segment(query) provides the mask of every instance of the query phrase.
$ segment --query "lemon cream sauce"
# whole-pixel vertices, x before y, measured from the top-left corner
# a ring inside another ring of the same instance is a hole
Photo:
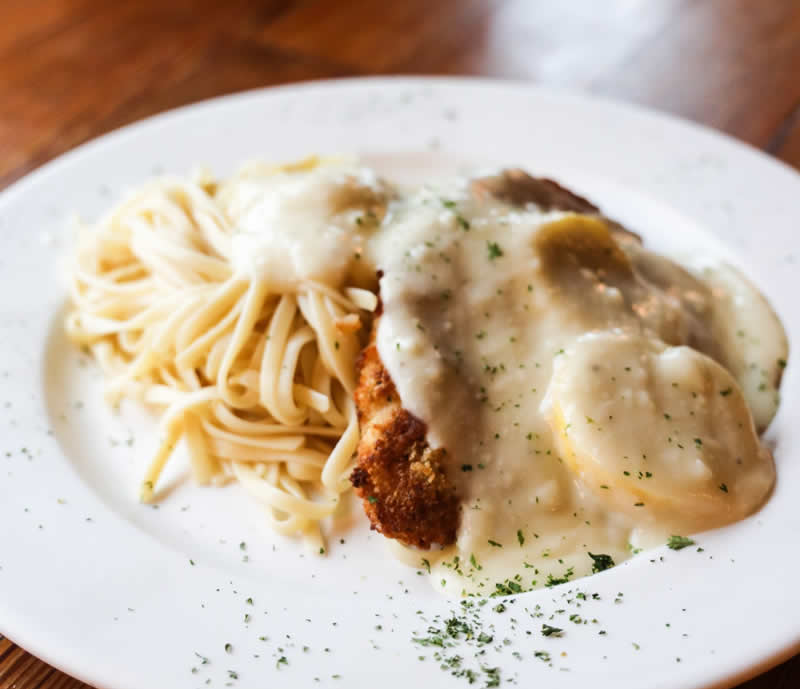
[[[457,544],[437,553],[418,553],[430,561],[434,580],[452,594],[524,590],[569,580],[623,561],[637,549],[664,542],[670,534],[685,534],[726,524],[752,513],[767,498],[775,479],[773,460],[756,435],[769,423],[777,404],[777,386],[787,350],[784,331],[765,299],[736,272],[722,265],[694,276],[671,261],[643,249],[638,240],[593,217],[512,206],[500,201],[472,198],[466,181],[406,193],[391,203],[380,227],[367,242],[371,260],[383,274],[379,284],[383,310],[377,333],[378,350],[406,408],[427,424],[429,444],[447,450],[449,475],[463,502]]]
[[[370,169],[346,161],[319,161],[313,158],[297,164],[280,168],[261,166],[244,171],[220,190],[219,199],[226,214],[233,222],[236,230],[231,239],[231,262],[237,271],[269,282],[275,291],[295,290],[305,280],[313,280],[332,287],[341,287],[361,252],[366,236],[374,231],[383,213],[387,196],[387,188]]]

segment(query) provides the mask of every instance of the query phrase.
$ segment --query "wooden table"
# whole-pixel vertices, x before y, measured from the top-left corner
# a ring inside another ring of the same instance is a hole
[[[232,91],[308,79],[389,73],[470,74],[520,78],[546,84],[571,87],[661,109],[716,127],[800,168],[800,2],[796,0],[574,0],[565,3],[546,0],[185,0],[0,0],[0,188],[55,156],[96,135],[161,110]],[[68,678],[0,637],[0,689],[74,689],[87,686]],[[743,685],[740,689],[793,689],[800,686],[800,656]]]

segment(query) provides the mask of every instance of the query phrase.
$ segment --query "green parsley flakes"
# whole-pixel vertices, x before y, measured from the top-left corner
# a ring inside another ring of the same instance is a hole
[[[563,636],[563,629],[552,626],[545,623],[543,624],[541,629],[542,635],[547,637],[552,636]]]
[[[678,535],[671,535],[667,541],[667,545],[670,549],[675,550],[680,550],[687,547],[695,544],[695,541],[687,537],[682,536]]]
[[[503,256],[504,253],[500,246],[495,242],[487,241],[487,245],[488,257],[490,261]]]
[[[611,556],[607,554],[594,554],[588,551],[588,554],[593,561],[592,572],[595,573],[606,570],[615,566],[615,562]]]
[[[548,574],[547,579],[545,585],[547,587],[551,587],[565,583],[566,583],[570,580],[574,573],[574,567],[569,567],[562,577],[554,577],[552,573]]]

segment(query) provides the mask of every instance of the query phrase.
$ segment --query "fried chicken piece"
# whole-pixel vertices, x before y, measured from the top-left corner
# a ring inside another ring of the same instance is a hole
[[[361,498],[372,528],[385,536],[425,550],[435,544],[445,546],[454,543],[461,516],[460,497],[447,475],[446,465],[458,459],[448,458],[445,449],[431,449],[426,440],[426,425],[403,407],[391,377],[381,361],[375,342],[380,315],[378,311],[374,320],[370,341],[358,359],[358,382],[355,395],[361,433],[358,449],[358,462],[350,477],[356,492]],[[602,217],[597,207],[551,180],[533,177],[521,170],[506,170],[495,176],[476,179],[470,185],[470,194],[477,200],[494,198],[519,207],[532,203],[546,210],[562,210],[596,216],[606,221],[614,235],[621,234],[630,241],[638,238],[614,222]]]
[[[377,322],[374,326],[371,341],[361,354],[358,363],[358,383],[355,396],[361,430],[361,438],[358,450],[358,465],[351,474],[351,482],[362,499],[365,511],[374,529],[405,544],[427,549],[433,544],[445,545],[454,542],[460,516],[459,499],[448,479],[443,464],[447,453],[442,449],[432,449],[425,440],[426,425],[403,407],[392,381],[380,358],[374,340]]]
[[[586,199],[577,195],[550,179],[533,177],[521,169],[507,169],[496,175],[475,179],[470,184],[470,194],[477,199],[486,199],[491,197],[519,207],[532,203],[544,211],[559,210],[588,214],[599,214],[599,209]]]

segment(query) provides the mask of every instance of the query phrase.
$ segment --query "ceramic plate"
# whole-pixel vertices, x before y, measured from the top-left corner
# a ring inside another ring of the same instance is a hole
[[[505,686],[507,682],[558,689],[603,685],[623,689],[694,689],[732,685],[797,652],[800,641],[800,606],[797,491],[800,484],[800,396],[795,363],[787,368],[780,411],[766,436],[778,466],[778,484],[766,507],[747,521],[697,537],[698,547],[649,551],[601,575],[504,600],[466,607],[437,593],[427,577],[391,557],[381,537],[370,533],[357,509],[324,558],[306,552],[301,543],[273,535],[260,511],[235,485],[219,490],[192,486],[179,462],[173,463],[168,496],[155,508],[137,502],[137,482],[155,444],[153,421],[133,404],[114,414],[103,405],[98,369],[66,342],[61,327],[65,298],[63,258],[74,238],[66,220],[73,211],[92,220],[128,189],[159,172],[185,173],[201,163],[224,176],[248,159],[286,160],[314,153],[358,153],[390,176],[408,179],[477,166],[512,164],[547,174],[586,195],[654,244],[722,255],[745,271],[772,301],[794,343],[800,341],[800,307],[796,295],[800,234],[800,176],[756,151],[703,128],[632,107],[508,82],[443,79],[383,79],[315,83],[247,93],[183,108],[104,136],[49,164],[0,194],[0,632],[72,675],[104,689],[232,687],[331,687]],[[543,623],[563,629],[562,635],[543,636]]]

